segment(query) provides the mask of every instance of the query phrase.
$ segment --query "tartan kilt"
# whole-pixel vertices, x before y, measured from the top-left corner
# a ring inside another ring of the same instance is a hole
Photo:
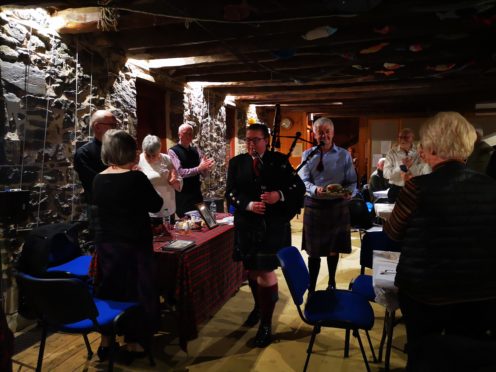
[[[273,271],[280,266],[276,253],[280,249],[291,245],[291,234],[290,223],[285,221],[276,221],[266,220],[256,215],[255,216],[235,214],[235,242],[233,256],[234,261],[242,261],[245,269],[250,270]]]
[[[343,199],[316,199],[305,196],[305,203],[303,227],[302,240],[302,250],[306,250],[310,257],[320,257],[329,256],[330,252],[345,253],[351,253],[351,243],[350,214],[347,200]]]

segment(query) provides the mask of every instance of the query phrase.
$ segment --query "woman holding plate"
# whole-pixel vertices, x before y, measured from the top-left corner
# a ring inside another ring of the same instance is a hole
[[[329,272],[328,288],[336,288],[335,275],[340,253],[351,253],[350,218],[347,202],[356,191],[357,178],[350,153],[345,149],[337,146],[333,143],[334,131],[334,125],[331,119],[323,117],[315,121],[312,127],[315,139],[320,143],[320,151],[307,162],[298,173],[304,182],[306,187],[302,249],[307,251],[309,256],[310,292],[314,292],[320,268],[320,257],[327,257],[327,261]],[[310,153],[314,151],[315,147],[304,151],[302,158],[302,162],[306,161]]]

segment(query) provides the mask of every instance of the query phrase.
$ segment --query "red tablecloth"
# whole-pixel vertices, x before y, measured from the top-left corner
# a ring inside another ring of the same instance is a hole
[[[232,252],[234,241],[234,227],[229,225],[222,225],[210,230],[204,230],[200,232],[193,232],[181,238],[195,241],[196,245],[183,251],[162,251],[161,247],[166,243],[162,241],[154,241],[155,254],[158,262],[159,284],[159,289],[162,294],[175,296],[177,315],[179,319],[178,328],[181,347],[186,350],[187,342],[198,337],[198,326],[213,316],[222,306],[239,288],[243,280],[244,271],[241,263],[232,261]]]

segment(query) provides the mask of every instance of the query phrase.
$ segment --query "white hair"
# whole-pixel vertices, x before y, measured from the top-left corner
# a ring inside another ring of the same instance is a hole
[[[161,143],[160,138],[154,135],[148,135],[144,137],[142,144],[142,151],[149,155],[153,155],[160,151],[161,145]]]

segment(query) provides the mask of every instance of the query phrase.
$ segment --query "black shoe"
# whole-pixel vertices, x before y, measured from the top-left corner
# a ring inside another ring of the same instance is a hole
[[[260,325],[256,336],[253,342],[253,347],[265,348],[266,347],[271,344],[273,339],[272,340],[271,326]]]
[[[110,352],[110,346],[99,346],[97,350],[97,355],[99,359],[100,362],[106,361],[108,359]],[[119,345],[116,341],[114,344],[114,353],[118,350],[119,346]]]
[[[136,359],[144,358],[147,354],[147,353],[143,351],[139,352],[126,350],[122,350],[119,355],[119,359],[123,364],[127,365],[131,365],[134,361]]]
[[[244,326],[248,327],[252,327],[256,325],[260,320],[260,314],[258,309],[256,308],[254,309],[253,309],[243,324]]]

